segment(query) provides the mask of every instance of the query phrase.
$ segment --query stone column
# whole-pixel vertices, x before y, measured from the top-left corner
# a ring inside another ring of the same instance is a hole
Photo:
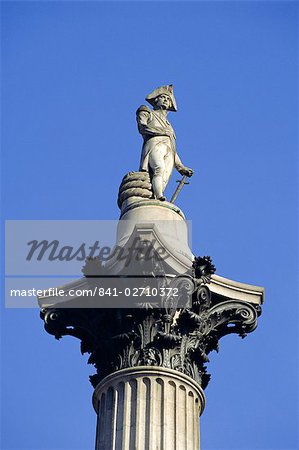
[[[199,417],[204,409],[205,399],[202,388],[191,378],[177,371],[160,367],[139,366],[139,367],[120,370],[104,378],[95,389],[93,397],[93,404],[98,417],[97,423],[96,450],[199,450]]]
[[[130,196],[130,204],[122,205],[122,214],[118,229],[116,247],[121,248],[124,255],[131,255],[129,265],[124,257],[113,256],[104,266],[96,257],[87,259],[82,271],[86,277],[61,287],[65,293],[63,300],[50,294],[40,298],[41,314],[47,332],[59,339],[66,334],[81,340],[81,352],[90,354],[88,361],[97,370],[89,379],[95,389],[93,403],[98,416],[96,450],[199,450],[199,417],[204,407],[203,391],[209,383],[210,375],[207,371],[208,355],[219,348],[219,341],[223,336],[234,333],[243,338],[256,328],[263,298],[263,289],[215,276],[215,268],[209,256],[194,257],[188,243],[188,228],[182,212],[173,204],[150,199],[133,202]],[[94,292],[105,286],[105,297],[97,296],[89,299],[67,295],[72,291],[85,289]],[[134,297],[133,288],[141,289],[140,295]],[[111,297],[112,288],[116,290],[120,296]],[[163,258],[157,258],[161,249],[165,252]],[[149,297],[143,293],[149,289],[152,293]],[[149,247],[151,258],[145,258]],[[125,296],[125,289],[129,289],[129,296]]]

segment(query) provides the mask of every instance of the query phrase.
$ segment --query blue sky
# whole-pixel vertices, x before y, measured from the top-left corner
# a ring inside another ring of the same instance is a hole
[[[220,354],[211,354],[209,370],[213,377],[206,391],[207,405],[201,421],[201,440],[203,450],[297,449],[298,359],[297,170],[298,80],[298,3],[285,1],[185,2],[24,2],[2,2],[2,219],[117,219],[119,214],[116,202],[119,183],[125,173],[138,168],[141,145],[135,122],[135,111],[152,89],[162,84],[174,83],[179,112],[168,115],[177,133],[178,151],[184,163],[196,170],[191,184],[182,191],[178,203],[193,224],[193,253],[212,256],[220,276],[266,287],[266,301],[258,329],[244,340],[229,335],[220,342]],[[80,354],[78,341],[68,337],[59,342],[45,333],[37,310],[6,310],[1,308],[1,403],[2,407],[1,448],[5,450],[92,449],[95,437],[95,416],[91,404],[92,389],[87,376],[95,372]],[[174,174],[168,192],[170,196],[177,178]]]

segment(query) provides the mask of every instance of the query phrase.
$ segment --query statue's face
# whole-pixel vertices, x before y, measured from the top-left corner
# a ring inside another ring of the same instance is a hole
[[[168,110],[171,106],[171,100],[169,96],[165,94],[160,94],[155,100],[155,109],[163,109]]]

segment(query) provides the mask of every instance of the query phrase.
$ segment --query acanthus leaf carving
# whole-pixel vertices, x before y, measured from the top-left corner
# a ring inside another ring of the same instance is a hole
[[[209,352],[219,350],[219,339],[227,334],[236,333],[242,338],[255,329],[260,311],[260,306],[212,295],[208,285],[215,268],[210,257],[195,258],[193,266],[193,276],[176,277],[169,280],[161,277],[161,284],[179,288],[180,297],[176,298],[170,295],[162,297],[159,308],[145,306],[140,308],[124,309],[42,309],[41,314],[47,331],[58,339],[65,335],[70,335],[81,339],[81,352],[90,354],[88,362],[96,367],[97,373],[89,378],[95,387],[101,379],[111,373],[121,369],[143,365],[167,367],[184,373],[190,376],[205,388],[211,376],[207,373],[206,365],[209,361]],[[95,265],[99,271],[98,262],[89,261],[89,269],[94,270]]]

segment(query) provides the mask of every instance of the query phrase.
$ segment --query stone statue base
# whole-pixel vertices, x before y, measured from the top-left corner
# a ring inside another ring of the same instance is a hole
[[[163,248],[165,262],[173,271],[177,275],[185,274],[191,271],[194,258],[189,245],[191,230],[190,224],[185,219],[183,212],[174,204],[153,199],[140,199],[139,199],[123,207],[117,230],[116,245],[122,248],[126,247],[128,248],[132,247],[134,240],[138,239],[151,245],[155,251]],[[123,268],[124,262],[116,258],[112,258],[107,262],[106,269],[114,274],[120,273]]]

